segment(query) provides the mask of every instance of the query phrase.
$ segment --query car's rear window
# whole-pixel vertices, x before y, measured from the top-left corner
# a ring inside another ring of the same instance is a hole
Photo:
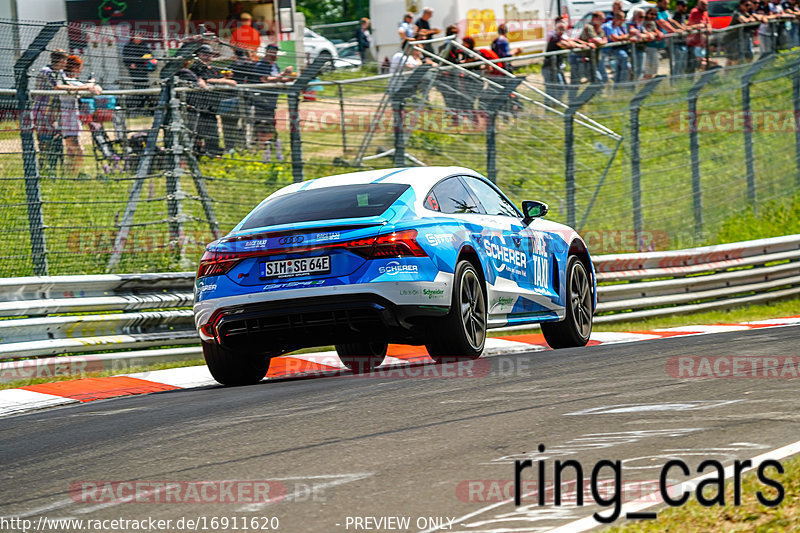
[[[250,229],[268,226],[344,218],[360,218],[380,215],[390,207],[410,186],[406,184],[373,183],[369,184],[347,185],[303,190],[269,199],[257,208],[246,221],[241,229]]]

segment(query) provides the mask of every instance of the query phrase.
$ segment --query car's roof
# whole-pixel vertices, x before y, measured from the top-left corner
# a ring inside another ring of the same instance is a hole
[[[410,185],[419,196],[425,194],[442,178],[453,175],[466,175],[481,176],[481,174],[473,170],[462,167],[429,166],[431,167],[414,167],[383,169],[348,173],[324,177],[290,185],[275,192],[272,196],[277,196],[303,190],[336,186],[375,183],[397,183]]]

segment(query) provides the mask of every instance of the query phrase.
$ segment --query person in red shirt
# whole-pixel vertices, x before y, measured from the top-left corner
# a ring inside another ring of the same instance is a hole
[[[252,16],[248,13],[242,13],[240,16],[240,24],[233,32],[230,40],[230,44],[237,48],[248,50],[256,51],[259,47],[261,43],[261,35],[252,25]]]
[[[696,66],[701,67],[706,64],[706,42],[707,36],[705,32],[710,32],[711,28],[708,12],[708,0],[698,0],[697,6],[691,10],[687,23],[689,29],[697,32],[690,34],[687,38],[687,44],[690,50],[690,58]]]

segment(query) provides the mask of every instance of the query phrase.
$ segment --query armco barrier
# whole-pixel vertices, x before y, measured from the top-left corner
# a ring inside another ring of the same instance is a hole
[[[20,365],[20,359],[48,357],[34,364],[54,365],[52,356],[102,351],[138,349],[133,352],[88,355],[92,361],[118,362],[130,359],[138,362],[193,359],[201,356],[197,347],[139,350],[150,347],[198,344],[198,339],[193,328],[191,308],[194,272],[181,273],[39,277],[0,279],[0,317],[8,318],[0,321],[0,359],[13,360],[0,365],[0,381],[9,365]],[[762,302],[800,294],[800,238],[800,234],[781,237],[683,250],[598,256],[594,258],[599,286],[596,322],[608,322],[731,307],[748,303]]]

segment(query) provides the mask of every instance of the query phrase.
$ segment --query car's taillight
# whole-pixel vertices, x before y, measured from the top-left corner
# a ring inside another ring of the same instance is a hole
[[[253,257],[260,257],[284,254],[292,254],[321,252],[332,249],[345,249],[367,259],[405,257],[424,257],[428,255],[417,242],[417,230],[410,229],[377,236],[372,236],[354,240],[314,245],[298,246],[265,250],[241,252],[219,252],[205,251],[200,261],[197,278],[227,274],[236,264],[245,259]]]
[[[423,257],[427,256],[426,252],[421,247],[416,240],[417,234],[416,230],[411,229],[378,236],[371,254],[371,258],[388,258],[408,256],[417,257]]]
[[[201,258],[197,274],[197,278],[220,275],[224,274],[231,270],[238,262],[245,258],[245,254],[228,252],[217,252],[205,251]]]

